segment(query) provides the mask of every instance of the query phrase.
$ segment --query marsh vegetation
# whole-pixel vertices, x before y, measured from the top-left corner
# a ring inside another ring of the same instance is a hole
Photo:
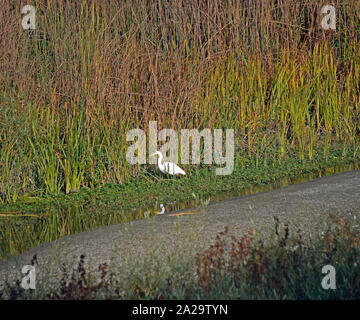
[[[241,194],[243,190],[266,184],[276,185],[281,180],[293,181],[298,176],[323,172],[326,168],[359,163],[360,109],[360,4],[358,0],[332,1],[337,10],[336,31],[321,29],[321,1],[236,0],[194,1],[181,0],[165,1],[128,0],[118,1],[85,0],[81,1],[53,1],[33,0],[36,10],[36,30],[28,31],[21,28],[21,1],[5,1],[0,12],[0,157],[0,260],[18,254],[40,243],[51,241],[68,234],[143,217],[144,210],[151,210],[161,203],[174,207],[193,203],[193,192],[199,198]],[[231,176],[216,176],[211,165],[185,165],[186,177],[173,181],[162,179],[151,165],[130,165],[126,160],[127,132],[137,127],[147,132],[149,121],[157,121],[158,127],[179,129],[232,128],[235,133],[235,169]],[[197,295],[190,295],[184,288],[178,296],[163,283],[157,289],[146,291],[143,283],[130,290],[129,297],[219,297],[227,291],[217,287],[209,287],[208,280],[218,276],[206,270],[204,257],[199,257]],[[279,283],[273,292],[254,292],[251,297],[323,297],[311,290],[284,294],[285,284]],[[303,274],[294,275],[299,263],[312,263],[316,252],[304,250],[299,257],[295,256],[286,262],[294,280],[301,282]],[[265,261],[253,260],[252,278],[256,270],[260,282],[260,274],[265,266],[271,274],[276,272],[259,243],[252,250]],[[283,257],[285,248],[273,246],[269,250]],[[358,292],[340,292],[341,297],[358,297]],[[230,296],[243,298],[244,287]],[[66,288],[55,297],[72,295]],[[344,251],[352,263],[353,252]],[[237,288],[236,278],[228,278],[231,283]]]

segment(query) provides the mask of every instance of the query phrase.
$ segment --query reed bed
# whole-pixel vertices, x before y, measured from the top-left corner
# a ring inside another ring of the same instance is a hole
[[[192,1],[183,0],[155,1],[136,0],[108,1],[93,0],[83,1],[55,1],[35,0],[36,14],[36,30],[29,32],[21,28],[21,1],[5,1],[1,3],[0,59],[0,202],[6,203],[14,202],[25,193],[50,194],[76,191],[83,187],[94,187],[109,182],[123,184],[139,176],[139,167],[126,163],[127,131],[135,128],[148,129],[149,121],[158,121],[158,128],[213,128],[234,128],[236,138],[236,166],[241,167],[250,158],[259,163],[269,161],[285,161],[290,153],[295,153],[299,160],[312,159],[315,152],[329,153],[333,144],[342,144],[343,154],[352,153],[354,157],[359,157],[360,107],[360,57],[359,52],[360,4],[357,0],[332,1],[337,10],[337,31],[321,30],[321,1],[270,0]]]

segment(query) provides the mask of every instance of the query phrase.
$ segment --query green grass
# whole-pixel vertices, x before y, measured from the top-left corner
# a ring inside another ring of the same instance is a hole
[[[37,197],[28,195],[21,198],[15,203],[1,207],[0,214],[0,236],[2,240],[0,244],[0,258],[3,260],[10,256],[19,254],[39,244],[56,240],[63,236],[72,234],[112,224],[119,223],[141,218],[160,210],[159,205],[163,202],[167,212],[193,206],[198,206],[203,201],[209,198],[214,201],[244,194],[260,191],[269,190],[294,183],[302,182],[315,177],[327,175],[343,170],[356,169],[359,165],[359,160],[353,158],[351,152],[345,159],[340,148],[332,150],[331,155],[325,159],[322,155],[315,156],[313,160],[306,160],[300,161],[295,155],[289,158],[279,166],[279,162],[256,165],[256,159],[241,167],[236,167],[234,173],[228,176],[216,176],[213,170],[209,171],[207,167],[195,169],[192,175],[172,180],[153,175],[144,168],[143,179],[136,179],[124,185],[109,184],[93,189],[84,188],[79,191],[68,194],[62,193]]]

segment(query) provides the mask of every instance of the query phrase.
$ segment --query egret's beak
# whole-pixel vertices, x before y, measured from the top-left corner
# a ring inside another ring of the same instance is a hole
[[[157,153],[152,153],[154,154],[149,155],[149,157],[153,156]]]

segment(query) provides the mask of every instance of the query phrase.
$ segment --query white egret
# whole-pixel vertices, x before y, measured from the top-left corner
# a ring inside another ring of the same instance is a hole
[[[163,157],[162,153],[160,151],[156,151],[156,152],[149,156],[157,155],[159,156],[158,161],[158,166],[160,171],[164,174],[177,175],[177,174],[186,175],[186,173],[178,166],[174,163],[170,162],[166,162],[162,163]]]
[[[160,204],[160,208],[162,209],[161,212],[157,212],[157,214],[164,214],[165,212],[165,208],[163,204]]]

